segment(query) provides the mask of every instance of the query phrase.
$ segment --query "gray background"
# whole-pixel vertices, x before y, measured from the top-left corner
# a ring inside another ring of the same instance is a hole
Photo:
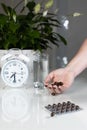
[[[64,27],[59,30],[58,31],[66,38],[68,43],[67,46],[63,45],[63,43],[59,43],[60,45],[60,47],[58,48],[54,46],[53,45],[51,50],[48,49],[48,53],[50,54],[50,71],[59,67],[61,67],[62,57],[66,56],[68,59],[68,63],[76,53],[84,40],[87,36],[87,15],[82,16],[74,18],[72,17],[66,17],[70,14],[74,14],[72,13],[77,12],[87,14],[87,0],[54,0],[54,5],[52,9],[54,11],[57,7],[59,10],[57,14],[58,19],[61,21],[63,20],[62,17],[63,16],[65,16],[69,21],[69,27],[70,28],[66,29]],[[5,0],[0,0],[0,2],[4,2],[8,4],[9,5],[10,3],[13,7],[14,4],[20,0]],[[1,5],[0,7],[0,12],[2,12]],[[59,62],[58,57],[60,57],[60,61]],[[13,5],[13,1],[14,1],[14,3]],[[42,0],[38,0],[40,1]]]
[[[87,0],[56,0],[56,6],[59,7],[58,18],[60,18],[60,20],[62,20],[62,16],[63,16],[67,17],[68,20],[69,20],[69,29],[67,30],[64,28],[63,27],[60,31],[62,35],[63,34],[67,40],[68,43],[67,46],[65,46],[61,43],[59,48],[54,47],[53,52],[54,53],[50,54],[54,56],[53,62],[51,59],[52,63],[52,69],[54,69],[58,67],[60,67],[60,63],[57,59],[58,55],[61,58],[65,56],[68,58],[68,63],[76,53],[83,42],[87,37]],[[78,17],[68,17],[67,16],[67,15],[72,14],[75,12],[77,12],[85,14],[85,15]]]

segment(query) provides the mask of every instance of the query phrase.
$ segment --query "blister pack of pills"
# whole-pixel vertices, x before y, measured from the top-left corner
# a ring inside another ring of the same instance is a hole
[[[68,101],[64,102],[60,103],[60,102],[56,104],[51,104],[53,105],[49,104],[46,106],[44,107],[51,112],[50,115],[51,117],[55,115],[60,115],[66,113],[74,112],[82,109],[81,107],[80,109],[80,106],[70,101]]]

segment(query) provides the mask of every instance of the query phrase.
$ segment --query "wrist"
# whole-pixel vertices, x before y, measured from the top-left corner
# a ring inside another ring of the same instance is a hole
[[[68,64],[66,67],[66,71],[67,71],[73,74],[74,78],[78,76],[83,70],[87,68],[87,66],[85,62],[80,62],[82,61],[78,62],[78,65],[77,63],[75,64]]]
[[[77,75],[75,70],[76,69],[67,65],[65,68],[65,71],[69,73],[71,73],[72,76],[73,74],[74,79]]]

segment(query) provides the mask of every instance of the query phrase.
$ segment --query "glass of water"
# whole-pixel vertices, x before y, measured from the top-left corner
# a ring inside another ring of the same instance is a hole
[[[49,72],[49,58],[48,54],[44,53],[37,52],[35,55],[35,57],[33,63],[34,78],[34,87],[37,88],[42,88],[40,89],[44,88],[44,80],[48,74]]]

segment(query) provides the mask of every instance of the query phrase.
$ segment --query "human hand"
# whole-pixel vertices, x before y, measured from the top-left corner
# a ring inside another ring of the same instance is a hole
[[[49,73],[45,80],[44,85],[45,83],[45,85],[49,90],[52,94],[57,94],[58,92],[58,94],[63,92],[64,91],[68,88],[70,87],[74,80],[74,76],[73,72],[68,70],[65,68],[61,68],[56,70],[55,70]]]

